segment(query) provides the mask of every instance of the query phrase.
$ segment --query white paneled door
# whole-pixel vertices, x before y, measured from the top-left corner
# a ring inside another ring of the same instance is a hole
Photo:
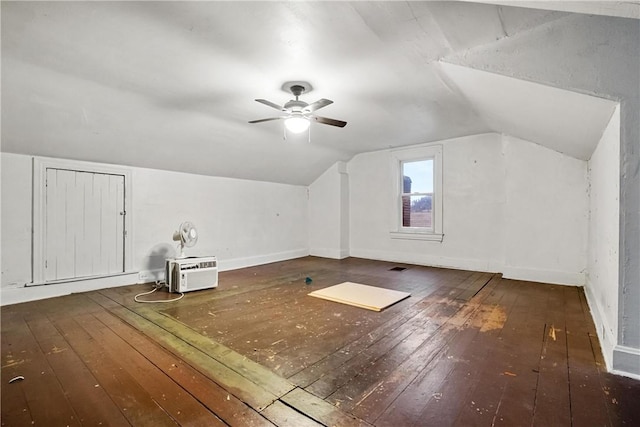
[[[98,173],[52,168],[46,168],[45,229],[45,281],[52,281],[85,277],[108,275],[125,271],[124,255],[125,233],[125,179],[124,175]]]

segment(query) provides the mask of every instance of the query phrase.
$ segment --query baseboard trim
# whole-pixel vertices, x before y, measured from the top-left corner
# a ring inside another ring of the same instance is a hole
[[[82,280],[77,280],[69,282],[27,286],[14,288],[2,288],[0,291],[0,305],[2,306],[50,298],[107,288],[123,286],[132,284],[138,282],[138,273],[130,273],[113,276]]]
[[[115,276],[61,283],[34,286],[12,287],[5,287],[0,290],[0,306],[8,305],[32,301],[107,288],[123,286],[139,283],[155,282],[157,280],[164,280],[164,269],[155,269]],[[309,255],[309,250],[306,248],[281,252],[265,255],[224,260],[218,260],[219,271],[226,271],[304,257]]]
[[[426,266],[448,268],[453,269],[474,271],[495,273],[499,272],[500,266],[490,261],[473,259],[443,257],[420,254],[400,252],[376,251],[365,249],[352,248],[350,251],[350,256],[360,258],[371,259],[390,262],[395,262]]]
[[[226,271],[266,264],[304,257],[310,255],[308,247],[299,249],[258,256],[229,259],[218,259],[218,265],[219,271]]]
[[[329,248],[314,248],[310,250],[309,255],[314,256],[333,259],[343,259],[349,257],[349,251],[345,250]]]
[[[218,271],[226,271],[266,264],[274,262],[284,261],[310,255],[308,249],[298,249],[300,250],[289,251],[266,255],[253,257],[239,258],[224,260],[218,259]],[[138,276],[138,283],[145,283],[165,280],[165,269],[142,270]]]
[[[503,277],[509,279],[546,283],[559,285],[576,286],[585,286],[585,274],[561,271],[525,268],[508,266],[503,266],[502,269]]]
[[[593,286],[588,277],[584,288],[586,298],[595,327],[606,366],[608,371],[613,371],[613,354],[617,341],[616,335],[612,332],[612,327],[608,323],[601,307],[597,302],[597,300],[592,291]]]
[[[640,379],[640,348],[629,347],[620,345],[616,345],[613,351],[613,367],[612,372],[621,375],[636,379]]]

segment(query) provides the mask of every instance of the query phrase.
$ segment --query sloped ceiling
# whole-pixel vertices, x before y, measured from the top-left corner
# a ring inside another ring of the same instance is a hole
[[[614,111],[617,102],[597,97],[591,96],[465,67],[450,64],[442,62],[443,75],[461,92],[489,127],[510,135],[516,135],[520,138],[543,145],[554,150],[581,160],[589,160],[599,141]]]
[[[441,63],[450,59],[464,67],[467,53],[482,50],[491,57],[493,45],[509,38],[516,50],[536,49],[536,41],[529,36],[540,28],[562,28],[567,18],[576,21],[575,13],[463,2],[2,2],[2,151],[304,185],[309,184],[337,160],[348,160],[356,153],[492,131],[505,132],[528,140],[532,130],[521,123],[521,111],[502,108],[497,115],[492,93],[473,89],[477,76]],[[306,135],[283,138],[282,122],[247,124],[248,120],[273,116],[275,111],[253,101],[263,97],[281,105],[292,97],[280,89],[287,80],[308,80],[315,89],[301,98],[308,102],[327,97],[335,102],[318,113],[349,122],[344,129],[312,124],[310,144]],[[581,158],[588,156],[593,144],[546,137],[544,131],[537,142]],[[580,42],[581,50],[566,55],[589,55],[589,47],[606,44],[614,50],[619,41],[606,30]],[[492,76],[491,86],[509,88],[512,103],[528,95],[528,87]],[[556,122],[552,131],[571,136],[577,125],[569,120]],[[617,17],[597,22],[615,27]],[[592,142],[596,129],[587,131]]]

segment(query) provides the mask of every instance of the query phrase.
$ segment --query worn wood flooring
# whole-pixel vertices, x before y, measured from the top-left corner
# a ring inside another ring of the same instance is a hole
[[[134,295],[150,289],[150,285],[134,285],[2,307],[1,344],[1,424],[5,426],[214,426],[218,425],[343,426],[599,426],[640,425],[640,382],[606,373],[597,338],[582,289],[508,280],[492,274],[404,265],[351,258],[342,261],[308,257],[294,260],[221,273],[219,288],[189,293],[180,301],[163,304],[140,304],[133,301]],[[306,296],[311,291],[347,281],[411,292],[412,296],[383,311],[375,312]],[[160,300],[175,297],[163,291],[147,297]]]

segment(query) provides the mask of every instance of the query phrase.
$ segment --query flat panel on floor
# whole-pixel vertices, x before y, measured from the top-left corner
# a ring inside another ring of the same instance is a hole
[[[410,293],[382,288],[350,282],[343,282],[343,283],[319,290],[310,293],[307,295],[315,297],[376,311],[380,311],[410,296]]]

